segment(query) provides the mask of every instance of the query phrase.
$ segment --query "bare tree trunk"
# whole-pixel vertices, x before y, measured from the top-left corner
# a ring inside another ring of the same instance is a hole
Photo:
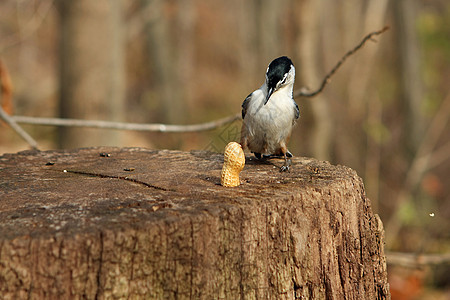
[[[124,54],[121,19],[121,0],[108,1],[104,0],[93,1],[87,0],[72,1],[68,0],[59,1],[61,27],[60,48],[60,116],[68,118],[98,119],[119,121],[123,119],[124,103]],[[61,128],[60,133],[60,146],[64,148],[80,147],[96,145],[116,145],[120,143],[119,133],[113,131],[103,132],[85,129]]]
[[[367,110],[367,123],[369,128],[366,137],[366,144],[365,171],[365,184],[368,195],[372,201],[372,205],[375,212],[379,211],[380,174],[381,164],[381,144],[383,140],[381,129],[382,123],[382,107],[381,100],[375,95],[370,98]]]
[[[154,99],[161,104],[163,115],[163,121],[172,124],[178,124],[183,123],[186,114],[185,105],[183,97],[183,86],[180,79],[182,75],[178,67],[177,55],[179,54],[181,61],[182,55],[184,49],[179,49],[173,40],[174,34],[171,26],[171,21],[166,14],[165,5],[170,5],[162,0],[142,0],[143,7],[152,7],[148,11],[153,14],[146,26],[148,51],[149,51],[150,64],[154,78],[154,87],[159,99]],[[182,5],[190,5],[186,3]]]
[[[376,69],[375,67],[377,60],[377,55],[381,47],[365,47],[364,50],[359,53],[355,60],[354,66],[348,82],[348,102],[349,106],[348,113],[351,119],[355,121],[361,120],[366,117],[367,108],[367,104],[370,100],[368,89]],[[362,30],[357,30],[359,37],[352,42],[353,45],[363,35],[373,31],[381,29],[384,25],[387,10],[388,0],[373,0],[368,2],[368,5],[365,11],[360,13],[365,17],[354,21],[363,26],[355,26],[355,24],[346,24],[354,28],[362,28]],[[351,43],[346,48],[351,49]],[[351,32],[351,28],[346,28],[345,31],[349,30]]]
[[[347,109],[344,109],[345,118],[341,120],[345,127],[345,132],[355,132],[352,134],[341,136],[337,143],[340,148],[341,157],[344,163],[364,171],[366,183],[371,198],[375,204],[375,209],[378,209],[378,200],[380,157],[380,131],[382,127],[381,120],[381,114],[382,110],[377,88],[373,85],[373,81],[377,72],[377,61],[381,47],[365,47],[354,59],[351,71],[348,75],[348,83],[346,91],[347,97]],[[348,50],[365,34],[384,27],[389,0],[371,0],[365,9],[360,8],[360,14],[353,19],[353,24],[347,22],[343,31],[346,35],[355,36],[354,41],[349,41],[344,47]],[[361,130],[365,124],[366,131]],[[362,159],[365,151],[365,161]],[[362,25],[355,27],[355,23]]]
[[[192,82],[191,80],[195,72],[195,37],[196,13],[195,2],[191,0],[178,0],[177,24],[177,45],[176,49],[179,49],[176,54],[177,72],[179,85],[178,89],[181,91],[180,102],[182,101],[180,109],[183,110],[180,114],[186,115],[186,102],[192,97],[194,92],[191,87]],[[177,121],[178,124],[186,120],[186,116],[181,116],[180,120]]]
[[[258,40],[258,47],[255,54],[259,55],[259,61],[268,63],[273,59],[280,55],[281,38],[283,35],[281,31],[280,18],[283,6],[286,1],[282,0],[277,1],[267,0],[255,0],[255,11],[256,16],[258,33],[257,32]]]
[[[317,74],[321,59],[319,50],[320,46],[321,28],[319,15],[323,8],[322,1],[308,0],[298,7],[301,14],[299,26],[300,35],[298,39],[298,44],[297,49],[300,56],[300,67],[297,68],[301,82],[305,85],[313,88],[319,84],[323,76]],[[330,160],[331,150],[331,132],[333,119],[330,114],[328,101],[323,94],[319,94],[310,101],[314,118],[314,124],[312,136],[312,152],[317,159]]]
[[[419,46],[416,27],[417,9],[418,4],[416,0],[412,1],[399,0],[394,2],[397,26],[398,43],[401,72],[401,90],[404,103],[407,113],[407,121],[405,131],[409,134],[405,138],[409,143],[408,147],[411,154],[416,150],[423,136],[424,130],[424,116],[422,112],[423,95],[424,96],[422,75],[420,64],[421,63]]]
[[[259,49],[258,42],[256,14],[250,14],[247,12],[255,10],[255,0],[243,1],[237,0],[238,11],[235,13],[239,15],[237,19],[240,24],[238,32],[240,41],[241,48],[238,53],[239,57],[239,63],[241,75],[243,79],[242,86],[247,89],[252,86],[256,87],[255,83],[258,83],[264,79],[260,74],[261,72],[259,64],[260,59],[257,54]],[[248,95],[243,95],[243,100]],[[261,80],[254,80],[259,78]]]

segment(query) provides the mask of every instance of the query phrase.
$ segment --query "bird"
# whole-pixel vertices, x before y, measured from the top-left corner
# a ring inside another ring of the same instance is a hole
[[[299,108],[293,97],[293,89],[295,78],[295,68],[291,59],[286,56],[282,56],[273,60],[268,66],[265,76],[265,80],[262,86],[247,96],[242,104],[242,117],[243,121],[242,126],[240,143],[243,149],[249,149],[258,159],[276,157],[283,157],[285,161],[280,171],[289,171],[291,164],[290,158],[293,156],[289,151],[287,147],[293,128],[300,115]]]

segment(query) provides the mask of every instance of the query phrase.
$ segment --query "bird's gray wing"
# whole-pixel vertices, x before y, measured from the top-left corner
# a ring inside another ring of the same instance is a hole
[[[294,101],[295,106],[294,110],[295,108],[295,119],[298,119],[300,115],[299,108],[296,102]]]
[[[243,102],[242,105],[242,118],[243,120],[246,114],[247,110],[251,97],[253,93],[250,93]]]

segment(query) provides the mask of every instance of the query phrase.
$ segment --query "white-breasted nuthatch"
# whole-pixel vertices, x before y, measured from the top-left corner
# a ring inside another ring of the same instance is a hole
[[[247,96],[242,105],[242,113],[243,123],[241,133],[241,144],[244,149],[248,148],[258,158],[264,157],[279,156],[284,157],[285,162],[279,171],[285,171],[289,169],[291,163],[289,158],[293,155],[287,150],[287,144],[290,138],[293,126],[299,117],[299,108],[293,98],[293,88],[295,77],[295,69],[291,60],[287,56],[282,56],[272,61],[269,65],[266,72],[264,85]]]

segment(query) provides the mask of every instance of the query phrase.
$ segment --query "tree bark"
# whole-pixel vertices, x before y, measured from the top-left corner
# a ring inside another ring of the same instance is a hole
[[[124,74],[124,54],[123,35],[121,21],[121,0],[107,1],[103,0],[95,1],[84,0],[76,1],[65,0],[59,2],[61,30],[60,45],[60,116],[68,118],[95,119],[122,121],[124,114],[124,93],[125,89]],[[61,148],[67,148],[108,145],[120,145],[120,134],[113,131],[106,133],[90,129],[60,128],[59,143]]]
[[[188,299],[390,299],[383,245],[383,226],[378,216],[373,214],[361,180],[353,170],[308,158],[294,158],[291,173],[281,173],[277,170],[282,160],[256,161],[247,157],[247,164],[241,175],[242,186],[226,189],[219,185],[223,156],[203,151],[186,152],[132,148],[92,148],[70,151],[26,152],[0,156],[0,167],[3,175],[0,179],[0,293],[5,298],[61,299],[74,298],[100,299],[113,298]]]

